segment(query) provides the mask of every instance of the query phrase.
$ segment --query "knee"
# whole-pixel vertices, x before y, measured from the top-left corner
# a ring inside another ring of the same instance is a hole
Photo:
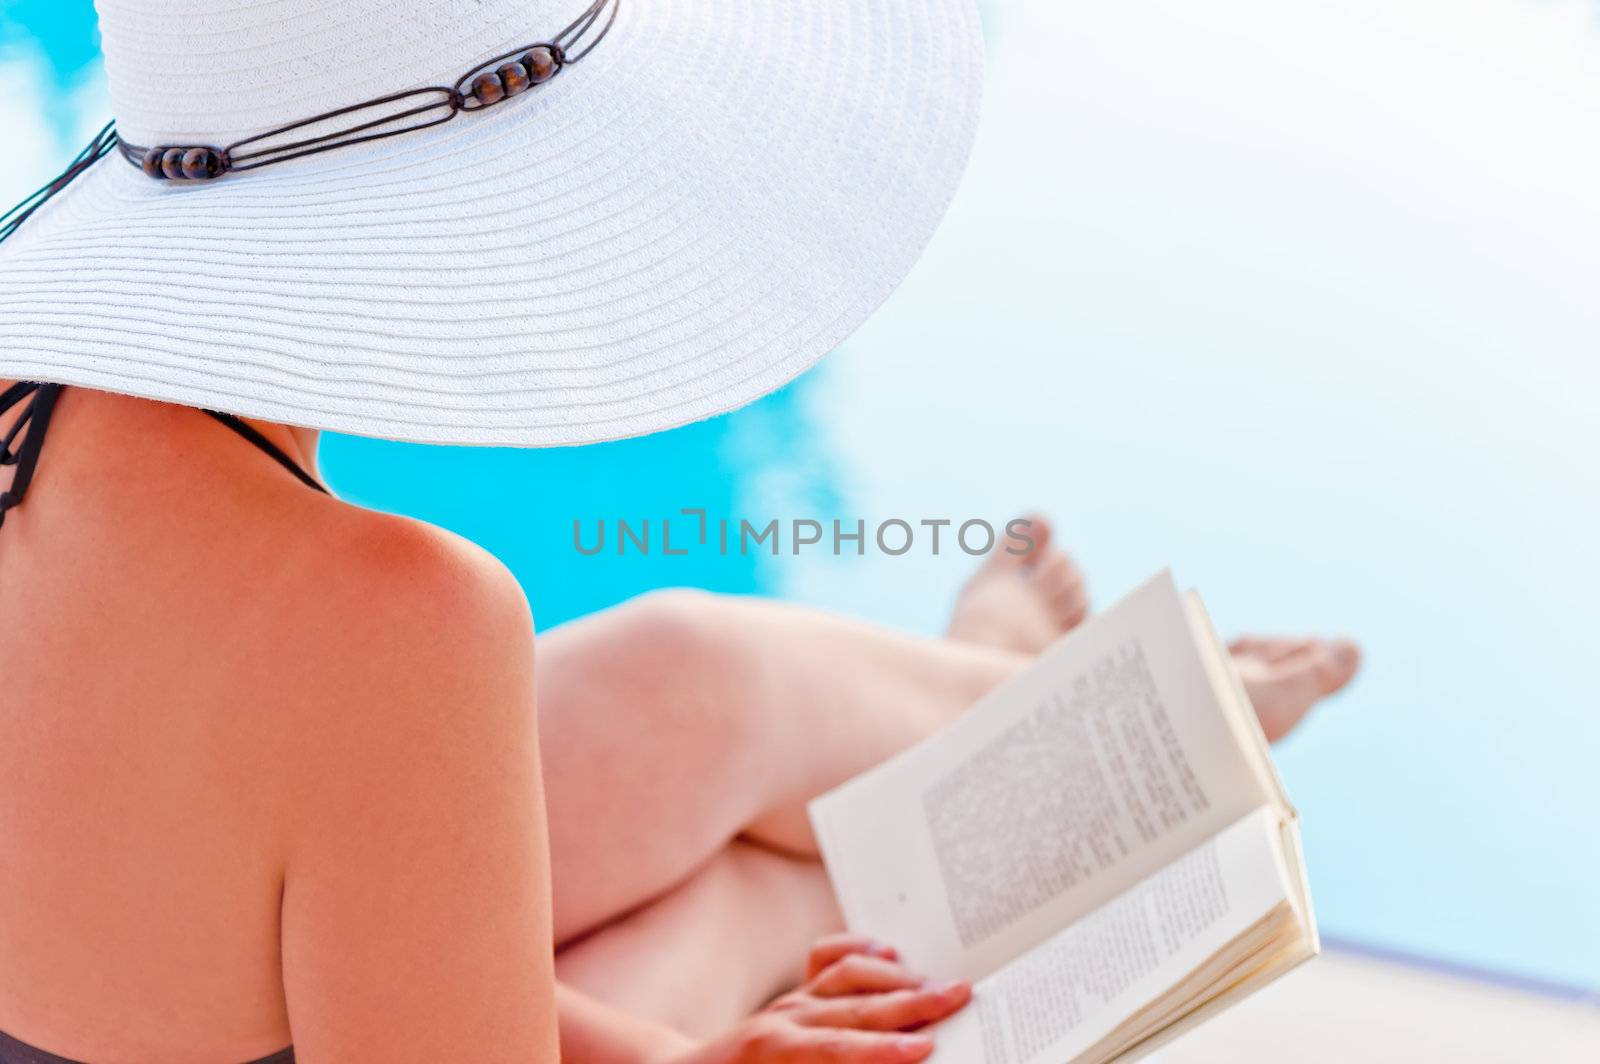
[[[759,701],[753,695],[755,666],[745,623],[738,617],[737,600],[698,590],[674,589],[650,592],[618,607],[613,635],[616,647],[627,655],[629,682],[637,686],[656,726],[692,736],[730,755],[760,727],[754,717]]]
[[[669,589],[650,592],[628,601],[617,608],[614,615],[616,628],[613,634],[633,648],[635,652],[663,665],[700,663],[717,652],[722,637],[718,597],[710,593],[688,589]]]
[[[722,711],[739,700],[733,698],[744,663],[743,642],[731,600],[719,595],[690,589],[672,589],[652,592],[632,600],[617,608],[612,636],[634,664],[636,679],[652,685],[672,703],[709,713]]]

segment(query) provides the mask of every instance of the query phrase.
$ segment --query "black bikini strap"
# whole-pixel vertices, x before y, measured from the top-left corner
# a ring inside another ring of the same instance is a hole
[[[0,442],[0,466],[16,465],[16,471],[9,489],[0,494],[0,525],[6,512],[20,504],[31,482],[50,418],[62,385],[21,381],[0,393],[0,414],[32,394],[33,399]],[[34,212],[117,146],[119,142],[113,123],[108,123],[61,175],[0,217],[0,243],[12,235]],[[327,490],[273,443],[256,430],[235,416],[207,410],[210,415],[271,457],[309,487],[327,495]],[[10,448],[26,425],[31,427],[17,452]]]
[[[4,523],[5,513],[21,504],[35,472],[50,420],[63,385],[22,381],[13,385],[0,394],[0,415],[31,395],[32,399],[0,440],[0,467],[14,465],[16,469],[8,489],[0,494],[0,526]],[[236,433],[273,459],[307,486],[323,494],[329,494],[326,488],[310,475],[290,457],[257,430],[236,416],[216,411],[203,411]],[[15,451],[11,448],[26,427],[27,433]]]
[[[31,406],[24,410],[0,443],[0,466],[15,464],[18,456],[10,450],[11,445],[31,417],[32,410]],[[36,382],[19,381],[0,394],[0,415],[37,390],[39,386]]]
[[[310,475],[289,456],[257,430],[241,419],[233,415],[208,409],[203,412],[224,425],[268,455],[309,487],[323,494],[330,494],[326,488]]]
[[[47,428],[61,390],[61,385],[19,382],[0,394],[0,414],[31,394],[32,400],[0,442],[0,465],[15,465],[16,469],[10,487],[0,495],[0,526],[4,523],[6,512],[21,503],[31,483],[43,445]],[[29,426],[26,437],[15,452],[10,448],[25,425]]]

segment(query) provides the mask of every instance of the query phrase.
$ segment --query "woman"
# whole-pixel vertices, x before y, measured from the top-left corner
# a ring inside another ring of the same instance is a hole
[[[540,652],[538,726],[533,713],[535,642],[520,589],[492,559],[445,532],[333,501],[194,409],[69,388],[56,409],[32,489],[0,531],[0,606],[9,623],[0,658],[8,696],[0,713],[0,829],[9,874],[0,883],[0,1031],[83,1060],[252,1060],[293,1040],[301,1060],[546,1059],[553,1033],[551,953],[564,979],[660,1026],[638,1022],[569,993],[561,1013],[568,1060],[784,1060],[789,1043],[833,1045],[824,1060],[917,1060],[927,1045],[862,1030],[851,1054],[828,1023],[905,1026],[961,1004],[966,988],[924,987],[881,946],[832,940],[811,959],[818,999],[738,1022],[794,977],[802,940],[838,922],[803,815],[804,800],[938,727],[1085,613],[1082,578],[1046,533],[1029,567],[1000,552],[969,585],[946,640],[916,639],[793,608],[683,593],[659,594],[554,632]],[[1326,644],[1239,652],[1270,727],[1281,729],[1349,675]],[[312,469],[313,433],[256,421],[254,426],[302,469]],[[549,864],[539,782],[541,738],[551,810]],[[721,1026],[735,1033],[700,1047],[671,1029],[705,1036]]]
[[[341,504],[320,490],[312,425],[444,443],[559,444],[647,432],[738,405],[792,377],[858,324],[912,262],[948,198],[971,135],[978,58],[971,12],[956,1],[727,6],[534,2],[100,0],[117,128],[0,233],[0,439],[14,472],[0,511],[0,1061],[531,1061],[737,1062],[922,1060],[932,1043],[912,1031],[963,1006],[969,990],[903,970],[889,946],[835,936],[800,947],[837,924],[802,813],[806,798],[926,733],[1026,662],[1030,649],[992,620],[997,598],[1026,587],[1036,635],[1075,620],[1079,581],[1054,553],[1018,573],[985,570],[948,640],[917,640],[777,606],[660,595],[555,633],[538,650],[521,589],[483,552],[434,528]]]

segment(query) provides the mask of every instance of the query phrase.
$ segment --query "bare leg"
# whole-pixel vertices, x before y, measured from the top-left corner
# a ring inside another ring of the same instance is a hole
[[[799,981],[807,947],[842,924],[825,873],[817,861],[782,855],[753,844],[734,842],[683,883],[653,903],[562,950],[557,956],[557,974],[561,982],[622,1010],[702,1039],[726,1029]]]
[[[541,637],[539,652],[541,734],[550,820],[557,943],[566,943],[662,895],[740,836],[795,856],[814,857],[817,850],[803,808],[809,799],[930,734],[1028,661],[1024,655],[947,640],[917,638],[811,610],[765,601],[672,592],[652,595]]]
[[[540,638],[541,724],[552,840],[559,975],[579,989],[636,1014],[698,1034],[725,1027],[788,984],[808,941],[837,928],[838,921],[804,813],[805,801],[929,734],[1028,662],[1037,650],[1080,621],[1086,606],[1081,575],[1059,551],[1045,547],[1025,571],[1010,563],[990,563],[975,577],[944,640],[919,639],[795,606],[682,592],[652,595]],[[1285,730],[1321,696],[1348,682],[1356,665],[1331,670],[1325,660],[1331,644],[1297,640],[1292,655],[1274,641],[1251,640],[1234,647],[1248,688]]]

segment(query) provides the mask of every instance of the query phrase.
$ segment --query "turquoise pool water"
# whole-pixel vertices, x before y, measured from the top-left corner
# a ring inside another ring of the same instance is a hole
[[[1225,629],[1349,631],[1368,649],[1364,677],[1282,749],[1281,766],[1301,810],[1323,927],[1346,938],[1575,985],[1600,988],[1599,689],[1592,646],[1599,598],[1600,306],[1600,8],[1588,0],[1210,0],[992,0],[985,7],[993,71],[981,144],[948,225],[894,300],[817,373],[744,412],[645,440],[554,452],[442,450],[339,437],[326,441],[326,472],[348,497],[443,523],[495,550],[523,579],[544,628],[661,585],[770,593],[932,633],[970,562],[958,552],[857,556],[579,553],[572,522],[663,520],[696,506],[715,518],[844,520],[1003,518],[1032,505],[1054,514],[1107,600],[1164,564],[1201,589]],[[88,0],[14,0],[0,8],[0,92],[12,157],[0,161],[0,184],[15,197],[49,174],[105,112]]]

